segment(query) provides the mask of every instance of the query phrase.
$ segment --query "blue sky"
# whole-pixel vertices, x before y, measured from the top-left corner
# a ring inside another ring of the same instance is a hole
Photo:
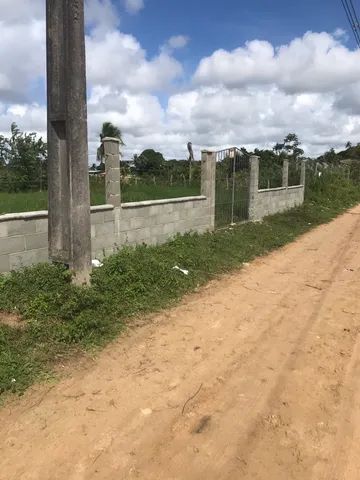
[[[126,144],[125,155],[130,156],[146,148],[156,148],[170,158],[186,155],[186,143],[192,141],[197,156],[201,148],[221,148],[230,146],[271,147],[292,131],[298,134],[307,153],[316,155],[331,147],[342,148],[345,141],[360,142],[360,50],[355,50],[355,43],[340,0],[303,0],[299,2],[280,0],[86,0],[87,24],[87,66],[90,151],[95,154],[102,122],[111,120],[122,129]],[[45,33],[44,0],[0,0],[2,6],[0,21],[2,40],[0,44],[0,132],[7,132],[12,121],[16,121],[22,129],[46,135],[45,65]],[[188,37],[188,42],[178,43],[178,36]],[[360,0],[354,1],[360,13]]]
[[[195,66],[199,59],[210,54],[215,50],[221,48],[231,50],[252,39],[260,39],[267,40],[276,45],[287,43],[297,36],[302,36],[307,30],[333,32],[338,28],[349,29],[348,24],[340,0],[302,0],[298,2],[291,0],[224,0],[220,1],[206,0],[148,0],[144,9],[137,16],[127,15],[123,17],[122,26],[123,31],[135,35],[146,48],[150,54],[155,54],[160,45],[174,33],[188,35],[191,41],[188,47],[179,55],[191,66]],[[349,47],[355,46],[353,37],[349,35]],[[116,2],[122,11],[121,1]]]

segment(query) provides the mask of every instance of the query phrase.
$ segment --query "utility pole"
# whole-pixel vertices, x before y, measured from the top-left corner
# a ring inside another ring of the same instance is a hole
[[[91,266],[91,233],[87,125],[86,84],[84,11],[84,0],[46,0],[47,62],[48,130],[48,174],[49,208],[49,256],[52,261],[67,264],[75,274],[75,282],[80,283],[88,283]]]

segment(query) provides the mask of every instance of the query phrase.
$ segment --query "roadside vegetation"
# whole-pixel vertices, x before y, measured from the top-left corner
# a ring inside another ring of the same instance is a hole
[[[21,393],[36,380],[47,378],[56,366],[66,358],[101,346],[118,335],[135,315],[150,313],[172,305],[185,294],[194,290],[213,278],[241,267],[241,265],[284,245],[315,226],[329,221],[348,208],[360,202],[360,189],[357,181],[347,178],[340,170],[332,169],[319,176],[311,175],[308,182],[304,206],[265,219],[262,223],[248,223],[202,235],[191,234],[179,236],[163,245],[154,247],[140,246],[133,248],[125,248],[105,260],[103,267],[94,270],[89,288],[72,286],[70,273],[60,266],[43,264],[0,276],[0,399],[10,392]],[[189,275],[185,275],[173,266],[189,270]]]

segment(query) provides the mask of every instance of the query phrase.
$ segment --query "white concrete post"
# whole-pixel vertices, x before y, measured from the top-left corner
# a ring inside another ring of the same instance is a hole
[[[250,173],[249,196],[249,221],[255,221],[259,220],[258,215],[257,208],[257,204],[259,181],[259,156],[252,155],[249,160],[250,162]]]
[[[287,188],[288,188],[289,182],[289,161],[288,159],[284,159],[283,163],[282,178],[282,187]]]
[[[303,161],[301,163],[301,170],[300,181],[300,185],[301,185],[305,187],[306,179],[306,163],[307,162]]]
[[[107,137],[102,140],[104,149],[105,163],[105,171],[106,193],[106,203],[112,205],[116,208],[121,206],[121,196],[120,173],[120,140],[113,138]]]
[[[208,151],[202,151],[201,154],[202,163],[201,166],[201,194],[207,197],[209,204],[210,228],[212,231],[215,227],[215,213],[216,191],[216,153]]]

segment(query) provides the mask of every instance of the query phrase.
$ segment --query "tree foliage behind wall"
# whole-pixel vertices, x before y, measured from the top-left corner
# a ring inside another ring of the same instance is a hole
[[[0,135],[0,191],[16,192],[21,191],[42,190],[47,188],[47,144],[34,133],[23,133],[14,122],[11,126],[11,133],[10,137]]]

